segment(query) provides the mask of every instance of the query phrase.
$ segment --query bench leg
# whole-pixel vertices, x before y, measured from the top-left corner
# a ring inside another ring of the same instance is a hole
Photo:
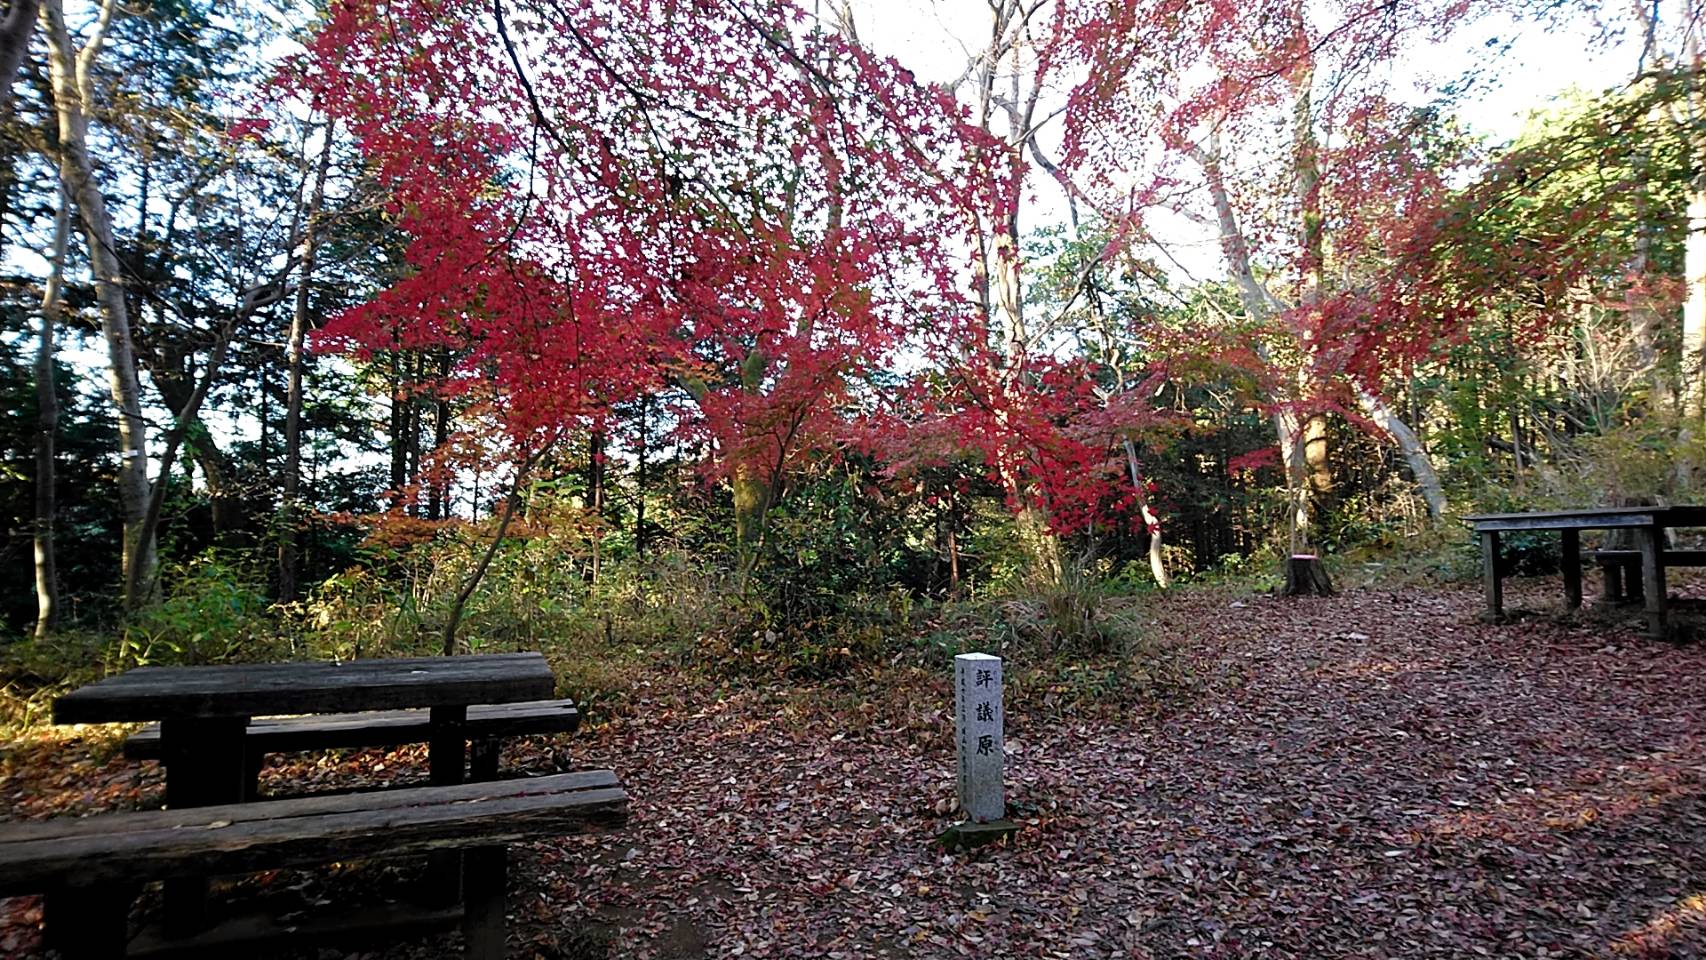
[[[124,957],[128,940],[128,914],[135,890],[121,885],[74,886],[49,892],[44,898],[44,941],[68,960],[117,960]]]
[[[507,928],[506,921],[507,849],[502,846],[472,848],[464,853],[464,883],[465,897],[463,927],[466,960],[502,960],[506,955]]]
[[[1480,534],[1480,540],[1483,563],[1483,576],[1486,607],[1486,617],[1489,621],[1496,622],[1500,621],[1503,614],[1502,599],[1502,582],[1500,568],[1500,534],[1495,531],[1485,531]]]
[[[496,780],[498,776],[501,747],[500,741],[495,738],[472,740],[470,747],[470,780],[478,782]]]
[[[430,714],[429,765],[431,783],[435,785],[451,785],[463,783],[466,775],[466,707],[462,706],[432,707]],[[436,906],[448,906],[459,900],[462,875],[460,850],[429,852],[425,895],[429,904]]]
[[[1626,599],[1630,602],[1642,601],[1645,596],[1645,588],[1640,561],[1629,561],[1623,563],[1622,581],[1624,585]]]
[[[166,805],[175,809],[240,802],[248,791],[248,764],[244,758],[248,717],[193,718],[167,718],[161,722],[161,755],[167,770]],[[165,927],[171,936],[185,936],[207,927],[209,882],[204,878],[177,878],[164,883]]]
[[[1562,547],[1562,571],[1565,589],[1566,607],[1570,610],[1576,610],[1582,606],[1582,579],[1580,545],[1580,532],[1574,528],[1561,531]]]
[[[1647,631],[1650,637],[1661,639],[1668,637],[1668,628],[1666,604],[1667,591],[1661,534],[1656,528],[1650,527],[1636,528],[1636,539],[1641,555],[1641,580],[1645,596],[1645,610],[1647,618]]]
[[[1607,605],[1614,605],[1621,604],[1624,599],[1623,581],[1622,570],[1619,564],[1606,560],[1599,560],[1598,564],[1602,575],[1602,601]]]
[[[244,760],[245,764],[244,795],[244,802],[253,802],[259,799],[258,779],[264,766],[265,754],[257,750],[246,750]]]

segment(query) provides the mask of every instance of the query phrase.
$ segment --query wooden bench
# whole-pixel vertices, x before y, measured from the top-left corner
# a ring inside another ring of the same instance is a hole
[[[1644,593],[1641,572],[1641,553],[1633,549],[1598,549],[1587,554],[1587,558],[1599,566],[1603,576],[1602,600],[1612,603],[1643,599]],[[1706,550],[1664,550],[1659,554],[1663,567],[1706,566]]]
[[[626,820],[627,796],[611,771],[589,771],[533,778],[180,809],[122,813],[0,825],[0,896],[47,893],[47,929],[66,958],[115,958],[128,956],[167,954],[236,955],[243,945],[287,935],[302,939],[337,939],[355,934],[428,928],[460,919],[465,933],[465,956],[482,960],[504,957],[506,843],[618,826]],[[186,936],[170,937],[151,927],[130,941],[127,920],[129,902],[143,882],[320,865],[335,861],[463,849],[462,910],[387,908],[377,916],[332,923],[280,925],[241,917]]]
[[[246,796],[254,797],[256,781],[265,753],[345,748],[396,746],[429,741],[432,729],[429,709],[414,709],[251,719],[242,738],[247,766]],[[496,779],[502,738],[539,734],[574,732],[582,719],[575,704],[567,699],[469,706],[464,731],[472,746],[470,753],[471,776],[476,780]],[[128,759],[161,760],[163,756],[159,723],[151,723],[125,741],[122,751]]]

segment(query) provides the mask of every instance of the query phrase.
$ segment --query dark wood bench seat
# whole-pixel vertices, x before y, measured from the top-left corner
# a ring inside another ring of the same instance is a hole
[[[503,957],[504,929],[505,843],[618,826],[626,820],[627,796],[611,771],[589,771],[540,777],[215,806],[112,814],[0,825],[0,896],[46,893],[50,897],[46,921],[65,957],[124,957],[128,906],[139,885],[150,881],[245,873],[373,857],[465,849],[462,917],[469,957]],[[155,936],[154,951],[174,945]],[[235,947],[227,935],[220,950]],[[182,944],[193,952],[193,939]]]
[[[1665,549],[1660,554],[1665,566],[1706,566],[1706,550],[1681,550]],[[1638,565],[1640,561],[1640,551],[1632,549],[1599,549],[1591,552],[1589,556],[1595,563],[1625,563]]]
[[[1621,603],[1644,599],[1644,591],[1641,573],[1641,552],[1633,549],[1601,548],[1587,553],[1585,557],[1599,566],[1603,575],[1602,599],[1608,603]],[[1662,567],[1706,566],[1706,550],[1667,550],[1659,552]]]
[[[386,747],[429,741],[431,733],[430,710],[415,709],[252,719],[245,730],[244,751],[249,760],[252,780],[265,753],[345,748]],[[498,743],[504,738],[527,735],[575,732],[582,719],[575,704],[567,699],[469,706],[464,727],[466,738],[475,744],[472,752],[475,779],[492,779],[497,773]],[[162,760],[160,724],[151,723],[125,741],[123,751],[128,759]]]

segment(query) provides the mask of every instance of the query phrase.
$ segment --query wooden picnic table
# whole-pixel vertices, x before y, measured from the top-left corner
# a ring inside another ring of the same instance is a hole
[[[1466,517],[1480,539],[1483,567],[1483,580],[1488,616],[1496,619],[1503,614],[1502,577],[1499,566],[1501,534],[1511,532],[1559,530],[1562,541],[1562,567],[1567,605],[1574,610],[1582,601],[1580,535],[1582,529],[1629,529],[1634,535],[1639,555],[1648,634],[1663,639],[1668,631],[1665,573],[1665,531],[1673,528],[1706,526],[1706,505],[1673,506],[1602,507],[1519,513],[1485,514]]]
[[[534,653],[173,667],[139,667],[85,686],[57,699],[52,706],[55,724],[160,721],[160,754],[167,767],[167,807],[200,806],[242,801],[245,781],[244,736],[251,717],[419,708],[430,708],[429,762],[433,784],[461,783],[465,762],[463,728],[469,706],[545,699],[554,693],[555,679],[542,654]]]
[[[461,784],[466,762],[465,726],[469,706],[545,699],[554,693],[555,677],[542,655],[536,652],[469,656],[136,668],[78,689],[53,701],[53,720],[59,724],[160,721],[160,757],[166,768],[166,805],[171,809],[243,802],[247,786],[246,732],[252,717],[429,708],[429,769],[433,785]],[[166,894],[167,926],[176,933],[197,929],[206,922],[207,882],[179,878],[168,883]],[[441,858],[433,867],[434,874],[449,875],[458,864]]]

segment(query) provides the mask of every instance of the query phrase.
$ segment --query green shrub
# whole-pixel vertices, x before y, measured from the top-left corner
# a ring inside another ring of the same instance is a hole
[[[152,664],[198,664],[274,658],[283,654],[266,594],[265,581],[252,570],[211,549],[186,563],[166,565],[160,581],[168,590],[163,600],[138,612],[125,624],[108,666],[109,672]]]

